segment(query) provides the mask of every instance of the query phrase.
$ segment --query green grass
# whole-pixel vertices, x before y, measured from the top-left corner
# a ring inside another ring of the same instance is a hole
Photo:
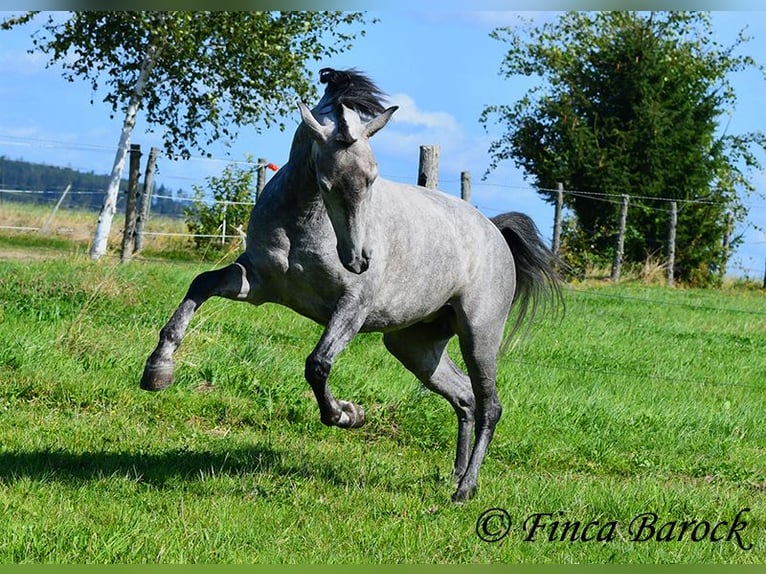
[[[278,306],[254,307],[213,299],[202,308],[177,354],[177,384],[162,393],[146,393],[137,388],[143,364],[164,324],[195,274],[211,266],[185,262],[90,263],[81,255],[56,260],[0,261],[0,558],[0,563],[39,562],[229,562],[233,563],[376,562],[644,562],[762,563],[766,558],[766,294],[755,290],[706,291],[625,285],[575,285],[566,293],[567,311],[562,321],[543,320],[532,336],[500,360],[499,387],[505,410],[483,467],[477,498],[460,506],[450,503],[455,424],[450,406],[425,390],[385,352],[378,335],[358,336],[337,362],[331,381],[335,395],[364,405],[369,424],[353,432],[323,427],[303,374],[303,363],[322,331],[318,326]],[[742,508],[750,508],[742,537],[750,551],[726,541],[631,541],[628,526],[634,516],[653,511],[661,521],[731,521]],[[562,521],[617,521],[617,534],[611,542],[547,541],[548,529],[533,542],[524,541],[523,519],[547,511]],[[476,519],[489,507],[507,508],[513,521],[510,535],[498,543],[483,543],[476,535]]]

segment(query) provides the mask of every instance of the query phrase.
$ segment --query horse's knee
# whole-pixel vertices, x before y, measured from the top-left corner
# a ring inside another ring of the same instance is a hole
[[[455,397],[454,400],[450,401],[459,419],[473,422],[475,418],[476,404],[474,397],[472,393],[463,393]]]
[[[490,415],[489,419],[490,417],[492,427],[494,427],[499,421],[502,415],[503,410],[502,405],[497,401],[492,408]]]
[[[328,380],[331,368],[331,362],[315,353],[313,353],[306,358],[304,373],[305,378],[312,387],[320,384],[324,384]]]

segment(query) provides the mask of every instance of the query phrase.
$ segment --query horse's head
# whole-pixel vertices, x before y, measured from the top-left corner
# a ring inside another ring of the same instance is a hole
[[[367,234],[372,187],[378,175],[378,167],[368,140],[387,124],[397,107],[391,107],[367,122],[362,121],[358,113],[340,104],[336,108],[334,123],[322,124],[316,119],[306,105],[301,103],[300,110],[304,123],[309,129],[314,141],[312,156],[318,186],[337,239],[337,250],[343,267],[359,275],[368,269],[372,253]]]

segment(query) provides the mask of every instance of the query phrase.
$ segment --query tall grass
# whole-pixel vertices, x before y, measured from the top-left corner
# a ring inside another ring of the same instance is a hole
[[[484,465],[476,498],[460,506],[448,502],[454,486],[450,477],[456,429],[452,410],[443,400],[427,392],[385,352],[378,335],[359,335],[341,356],[330,380],[335,395],[365,405],[369,424],[353,432],[323,427],[303,374],[303,362],[322,332],[319,326],[277,306],[254,307],[213,299],[200,310],[177,354],[177,384],[162,393],[147,394],[137,388],[143,362],[156,343],[158,332],[194,276],[210,264],[142,261],[121,266],[74,256],[62,260],[0,261],[0,510],[0,562],[116,562],[347,563],[621,562],[762,563],[766,557],[766,392],[766,298],[755,290],[710,291],[660,288],[642,284],[576,285],[567,291],[567,312],[560,322],[542,321],[529,340],[500,360],[499,390],[505,410]],[[741,549],[734,540],[632,541],[628,524],[641,513],[655,513],[660,521],[728,521],[748,507],[742,539],[751,549]],[[549,540],[551,525],[527,542],[523,520],[538,513],[551,513],[550,521],[617,523],[616,535],[609,541]],[[476,536],[478,517],[490,507],[504,507],[512,519],[510,534],[494,544]]]
[[[3,229],[0,240],[6,246],[17,245],[26,249],[32,246],[44,252],[64,250],[78,252],[85,252],[93,238],[98,214],[90,210],[62,208],[54,212],[54,205],[32,204],[4,201],[0,205],[0,225]],[[150,257],[176,255],[189,243],[189,238],[177,235],[188,233],[184,220],[160,215],[152,215],[149,220],[144,241],[144,255]],[[124,223],[124,213],[116,213],[110,233],[110,245],[121,246]]]

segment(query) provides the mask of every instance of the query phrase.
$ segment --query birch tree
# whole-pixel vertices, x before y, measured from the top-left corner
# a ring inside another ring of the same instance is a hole
[[[32,36],[31,52],[40,51],[49,57],[48,66],[59,64],[67,81],[85,80],[91,84],[92,98],[99,94],[111,106],[112,116],[122,113],[124,118],[108,187],[99,216],[90,257],[97,260],[105,254],[125,162],[137,116],[142,112],[149,126],[162,132],[165,156],[171,159],[188,159],[193,152],[209,155],[206,148],[219,139],[233,140],[242,124],[253,125],[258,130],[275,126],[285,129],[284,121],[298,98],[307,99],[316,97],[316,87],[307,65],[349,49],[358,36],[364,36],[365,15],[358,13],[304,11],[298,12],[71,12],[63,19],[60,14],[29,12],[0,21],[1,30],[44,20]]]

